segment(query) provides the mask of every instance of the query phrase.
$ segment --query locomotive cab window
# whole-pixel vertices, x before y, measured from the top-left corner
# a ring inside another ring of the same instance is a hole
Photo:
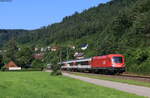
[[[113,57],[113,62],[116,63],[122,63],[123,62],[123,58],[121,57]]]

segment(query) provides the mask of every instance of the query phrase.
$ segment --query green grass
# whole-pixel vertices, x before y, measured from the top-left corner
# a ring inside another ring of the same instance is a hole
[[[55,76],[50,76],[50,73],[44,72],[0,72],[0,98],[143,98],[143,97],[132,94],[127,93],[113,89],[107,88],[84,82],[63,76],[53,77]]]
[[[150,87],[150,83],[148,82],[139,81],[128,79],[122,79],[110,77],[99,75],[93,75],[82,73],[71,73],[75,75],[83,76],[91,78],[99,79],[112,81],[117,82],[125,83],[135,85],[141,86]]]

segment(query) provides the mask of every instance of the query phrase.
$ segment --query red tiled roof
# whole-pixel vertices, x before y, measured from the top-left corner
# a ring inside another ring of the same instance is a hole
[[[19,67],[12,61],[9,62],[9,63],[5,65],[6,68],[13,67]]]

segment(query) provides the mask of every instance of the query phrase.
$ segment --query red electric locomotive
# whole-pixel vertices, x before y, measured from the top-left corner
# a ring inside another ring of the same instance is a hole
[[[125,63],[124,56],[120,54],[111,54],[102,56],[97,56],[90,58],[77,60],[73,60],[60,63],[62,64],[62,70],[78,71],[87,71],[91,72],[104,73],[113,73],[113,74],[117,73],[121,73],[125,72]]]

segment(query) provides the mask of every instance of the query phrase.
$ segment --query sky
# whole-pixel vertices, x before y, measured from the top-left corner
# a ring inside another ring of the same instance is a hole
[[[81,12],[86,9],[99,5],[101,3],[105,3],[111,0],[0,0],[0,29],[26,29],[31,30],[39,28],[43,26],[46,26],[57,22],[61,22],[63,18],[63,17],[72,15],[73,13],[77,12]]]

